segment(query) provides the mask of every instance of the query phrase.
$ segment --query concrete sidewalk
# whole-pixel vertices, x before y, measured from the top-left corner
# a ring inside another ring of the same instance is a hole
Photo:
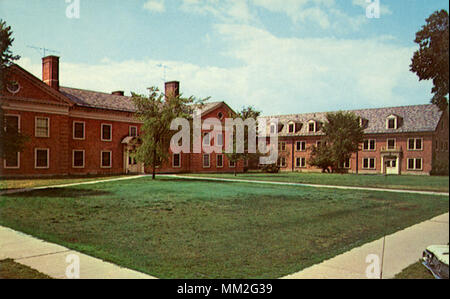
[[[442,215],[395,233],[386,237],[385,244],[383,274],[383,278],[392,278],[404,269],[418,261],[422,256],[422,251],[430,245],[437,244],[447,245],[449,241],[449,213]],[[370,255],[375,255],[379,257],[379,269],[381,269],[381,260],[383,249],[383,238],[354,249],[321,263],[305,269],[297,273],[289,275],[282,278],[291,279],[367,279],[366,271],[369,266],[373,265],[374,259],[366,261],[366,258]]]
[[[73,265],[74,260],[70,258],[74,255],[79,258],[79,278],[84,279],[153,279],[154,277],[135,271],[117,266],[113,264],[69,249],[58,245],[46,242],[25,234],[0,226],[0,260],[10,258],[16,262],[30,267],[53,278],[57,278],[62,279],[67,278],[66,271],[69,266]]]

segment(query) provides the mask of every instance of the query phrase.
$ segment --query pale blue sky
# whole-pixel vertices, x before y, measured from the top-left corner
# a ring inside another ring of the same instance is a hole
[[[61,85],[109,92],[119,89],[144,93],[149,86],[162,86],[164,74],[160,64],[167,65],[166,80],[180,80],[183,94],[201,97],[211,96],[213,101],[224,100],[237,110],[244,105],[253,105],[267,115],[429,103],[431,82],[418,82],[415,75],[409,72],[409,63],[416,46],[413,42],[415,35],[430,14],[439,9],[448,9],[448,2],[439,0],[381,0],[380,19],[366,18],[366,0],[193,0],[80,0],[80,18],[67,18],[66,10],[75,0],[0,0],[0,17],[13,27],[15,40],[13,51],[23,57],[18,63],[37,76],[41,77],[40,54],[27,46],[31,45],[57,50],[55,54],[61,57]]]

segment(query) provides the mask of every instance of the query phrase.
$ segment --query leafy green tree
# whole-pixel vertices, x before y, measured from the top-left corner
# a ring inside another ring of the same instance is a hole
[[[430,17],[426,19],[426,25],[422,26],[422,29],[416,33],[415,42],[421,47],[414,54],[410,68],[412,72],[416,73],[420,80],[433,80],[433,85],[432,92],[434,95],[431,102],[436,105],[442,110],[446,109],[448,105],[449,83],[449,16],[447,11],[441,10],[433,13]]]
[[[169,128],[173,120],[177,118],[183,118],[188,120],[192,120],[193,105],[196,100],[192,97],[188,98],[184,98],[179,95],[166,95],[159,91],[155,86],[149,89],[149,96],[140,95],[132,92],[132,99],[137,109],[136,117],[143,122],[138,144],[136,144],[136,152],[134,155],[137,161],[145,164],[143,165],[152,167],[152,178],[155,180],[156,168],[163,163],[168,161],[170,141],[175,132]],[[200,100],[195,103],[201,105],[204,100]]]
[[[249,141],[249,130],[254,129],[256,135],[256,128],[246,127],[244,131],[244,138],[243,142],[244,148],[244,152],[242,153],[237,151],[236,129],[233,127],[233,149],[231,153],[225,153],[229,161],[233,162],[237,165],[238,162],[252,159],[256,159],[260,155],[257,153],[248,153]],[[245,122],[247,120],[255,120],[255,124],[257,119],[261,114],[261,112],[256,110],[251,106],[246,106],[248,107],[243,107],[241,111],[236,115],[235,119],[241,119]],[[235,167],[234,176],[238,175]]]
[[[3,102],[1,98],[4,94],[6,85],[9,77],[9,73],[8,69],[14,62],[20,58],[18,55],[13,55],[10,49],[13,41],[11,27],[6,25],[4,21],[0,19],[0,158],[6,158],[6,159],[14,157],[16,153],[22,151],[28,139],[27,135],[22,134],[15,128],[6,123],[3,111],[1,107]]]
[[[364,130],[361,126],[359,117],[351,112],[338,112],[334,113],[327,113],[326,117],[327,119],[321,129],[325,136],[320,146],[313,146],[310,159],[309,164],[321,168],[324,172],[330,169],[334,172],[338,172],[342,171],[342,166],[351,156],[351,155],[359,150],[359,144],[363,142]]]

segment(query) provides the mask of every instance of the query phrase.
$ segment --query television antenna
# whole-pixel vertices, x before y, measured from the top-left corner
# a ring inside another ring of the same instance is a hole
[[[162,64],[159,64],[155,66],[162,68],[163,68],[164,75],[163,79],[162,77],[164,84],[166,81],[166,77],[167,69],[170,69],[170,67],[166,65]]]
[[[43,56],[41,57],[46,57],[47,52],[57,53],[61,53],[58,51],[42,47],[32,46],[29,45],[26,47],[31,48],[36,50]]]

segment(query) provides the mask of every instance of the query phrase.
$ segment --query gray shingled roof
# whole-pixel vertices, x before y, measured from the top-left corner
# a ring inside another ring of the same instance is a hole
[[[99,108],[102,109],[115,110],[129,112],[135,112],[136,110],[134,105],[130,97],[126,96],[114,95],[106,93],[92,91],[73,88],[64,87],[60,87],[60,92],[70,99],[77,105],[85,107]]]
[[[111,110],[130,112],[137,112],[134,104],[130,97],[126,96],[115,95],[106,93],[80,89],[64,87],[60,87],[60,92],[71,100],[77,105],[85,107],[97,108]],[[224,102],[206,102],[201,109],[203,113],[211,110],[223,103]]]
[[[387,133],[426,132],[431,132],[435,131],[441,117],[442,113],[437,106],[430,104],[425,105],[418,105],[395,107],[377,108],[371,109],[351,110],[346,112],[352,112],[365,120],[366,126],[364,131],[366,134]],[[324,135],[320,132],[312,133],[308,131],[308,121],[312,120],[324,123],[326,119],[327,112],[321,112],[319,113],[312,113],[270,116],[264,117],[267,119],[273,118],[278,119],[279,124],[283,125],[281,130],[278,136],[309,136]],[[391,115],[395,115],[399,117],[399,125],[398,129],[386,129],[386,118]],[[288,133],[288,122],[302,123],[301,129],[295,133]]]

